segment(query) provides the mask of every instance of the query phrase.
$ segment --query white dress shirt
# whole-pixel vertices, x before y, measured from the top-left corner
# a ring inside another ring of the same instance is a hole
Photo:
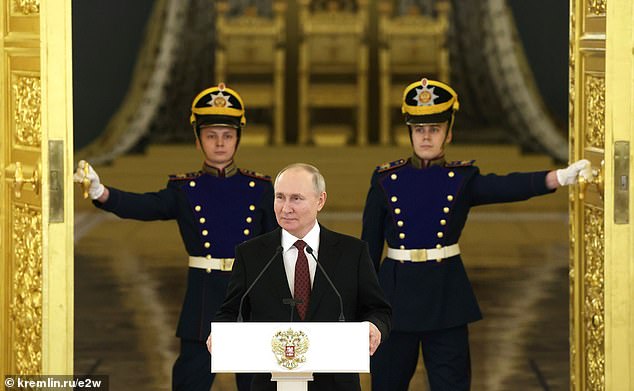
[[[298,252],[297,248],[294,245],[297,240],[303,240],[306,244],[312,248],[314,256],[318,258],[319,247],[320,227],[317,221],[313,228],[302,238],[297,238],[282,228],[282,233],[281,244],[283,248],[283,252],[282,253],[286,275],[291,294],[294,294],[294,287],[295,265],[297,260]],[[313,257],[305,251],[308,262],[311,285],[311,289],[313,284],[317,265]]]

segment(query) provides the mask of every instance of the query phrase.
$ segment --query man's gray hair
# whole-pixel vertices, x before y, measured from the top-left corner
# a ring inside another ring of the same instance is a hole
[[[318,168],[312,165],[304,163],[295,163],[287,166],[280,170],[275,179],[274,185],[276,185],[281,175],[285,172],[292,169],[302,169],[308,173],[312,174],[312,180],[315,191],[318,195],[326,191],[326,187],[325,180]]]

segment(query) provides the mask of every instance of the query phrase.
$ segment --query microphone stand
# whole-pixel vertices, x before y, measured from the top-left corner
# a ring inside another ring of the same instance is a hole
[[[236,320],[238,322],[243,322],[242,308],[245,298],[262,276],[267,269],[269,268],[273,261],[283,250],[283,246],[278,246],[274,254],[260,272],[250,285],[242,296],[239,303],[238,314]]]
[[[297,304],[301,304],[304,302],[301,300],[296,300],[292,298],[285,298],[287,299],[283,299],[283,304],[289,305],[290,307],[290,322],[294,322],[294,311]]]
[[[307,245],[306,250],[312,257],[315,261],[317,265],[328,282],[332,288],[337,297],[339,301],[340,308],[339,321],[344,322],[345,320],[343,309],[343,305],[342,298],[339,292],[321,264],[315,256],[311,247]]]

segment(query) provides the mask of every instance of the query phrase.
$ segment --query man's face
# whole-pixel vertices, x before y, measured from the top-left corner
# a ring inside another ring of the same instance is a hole
[[[226,126],[202,126],[200,132],[199,141],[198,145],[202,150],[205,156],[205,161],[207,165],[218,168],[223,168],[231,162],[235,153],[237,145],[237,129]]]
[[[448,121],[442,123],[414,125],[411,126],[412,138],[412,144],[416,155],[422,160],[427,161],[435,159],[439,157],[443,154],[445,143],[450,143],[452,136],[450,131],[447,135],[448,127]]]
[[[312,174],[301,168],[291,168],[281,174],[275,184],[275,194],[274,209],[277,221],[280,226],[296,237],[303,238],[313,227],[316,221],[317,214],[324,206],[326,198],[326,192],[318,193],[313,185]]]

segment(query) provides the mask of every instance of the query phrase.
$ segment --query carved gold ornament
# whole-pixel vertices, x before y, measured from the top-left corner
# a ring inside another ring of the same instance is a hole
[[[279,366],[292,370],[297,368],[306,361],[305,353],[307,353],[309,346],[309,340],[307,335],[302,331],[297,331],[290,329],[283,331],[278,331],[274,336],[272,340],[272,350],[276,358]]]
[[[13,89],[14,91],[14,106],[15,136],[17,143],[25,146],[40,147],[41,139],[41,80],[37,77],[27,77],[21,76],[14,79]]]
[[[42,218],[41,211],[27,206],[14,205],[13,210],[13,242],[15,265],[13,276],[10,310],[11,326],[14,337],[13,350],[16,366],[16,373],[25,374],[37,374],[41,373],[42,343]]]
[[[589,14],[597,16],[601,15],[605,15],[606,11],[606,6],[607,0],[588,0],[587,3],[587,9]]]
[[[16,14],[20,14],[25,16],[39,14],[40,12],[40,0],[13,0],[13,12]]]
[[[583,281],[584,300],[583,307],[583,324],[585,332],[586,382],[589,390],[605,390],[605,330],[604,317],[605,313],[604,300],[604,230],[603,226],[604,218],[604,213],[602,209],[585,205],[584,214],[584,238],[585,270]]]
[[[586,117],[587,127],[585,131],[585,138],[586,146],[595,147],[600,149],[604,149],[605,139],[605,79],[588,75],[586,79],[585,87],[586,107]]]

